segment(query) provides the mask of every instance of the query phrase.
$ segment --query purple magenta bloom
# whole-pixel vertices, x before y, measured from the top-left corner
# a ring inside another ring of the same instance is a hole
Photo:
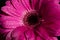
[[[0,24],[1,24],[3,28],[0,28],[0,32],[5,34],[6,36],[6,40],[57,40],[56,36],[60,36],[60,7],[59,0],[7,0],[6,3],[7,4],[0,9],[5,13],[0,14],[1,16],[0,20],[1,18],[1,23]]]

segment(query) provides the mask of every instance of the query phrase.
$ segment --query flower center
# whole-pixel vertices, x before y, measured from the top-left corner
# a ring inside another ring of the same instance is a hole
[[[39,24],[39,20],[38,13],[36,12],[28,12],[25,16],[23,20],[25,25],[31,26],[35,26]]]
[[[38,21],[38,19],[36,15],[30,14],[32,15],[28,16],[26,21],[30,24],[28,25],[35,25]]]

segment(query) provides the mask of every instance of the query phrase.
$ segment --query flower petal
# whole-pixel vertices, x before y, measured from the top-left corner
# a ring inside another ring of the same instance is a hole
[[[25,14],[24,12],[26,12],[28,9],[27,9],[24,7],[25,5],[23,5],[23,3],[20,1],[19,2],[17,0],[10,0],[6,2],[6,6],[2,7],[1,10],[4,12],[12,16],[16,16],[21,18]],[[21,16],[21,17],[20,17]]]
[[[37,10],[39,10],[41,6],[42,2],[42,0],[29,0],[31,8]]]
[[[57,38],[49,35],[49,34],[46,29],[41,26],[39,29],[38,31],[37,29],[37,32],[40,38],[44,40],[57,40]],[[52,33],[51,35],[53,35]]]
[[[58,4],[59,2],[59,0],[50,0],[45,3],[44,4],[42,7],[42,10],[41,10],[43,17],[45,20],[45,21],[44,25],[47,30],[49,30],[49,34],[50,33],[52,32],[54,34],[58,32],[58,35],[60,35],[60,31],[58,31],[60,28],[60,5]],[[54,31],[55,32],[53,32],[53,31]]]
[[[26,38],[29,39],[29,38],[27,38],[28,37],[32,36],[32,35],[30,35],[31,34],[29,30],[29,33],[28,34],[27,33],[25,34],[25,32],[27,31],[27,28],[25,28],[24,26],[18,27],[11,32],[11,34],[7,35],[6,39],[8,40],[8,37],[12,39],[9,40],[14,39],[14,40],[26,40]],[[33,40],[33,39],[30,39],[30,40]],[[9,36],[9,35],[11,35]],[[26,36],[28,36],[26,37]],[[30,34],[29,33],[30,33]],[[27,35],[26,35],[27,34]],[[32,37],[31,37],[32,38]]]
[[[1,23],[2,21],[1,25],[2,23],[3,28],[15,28],[23,25],[23,23],[21,19],[17,17],[5,16],[3,15],[1,18]]]

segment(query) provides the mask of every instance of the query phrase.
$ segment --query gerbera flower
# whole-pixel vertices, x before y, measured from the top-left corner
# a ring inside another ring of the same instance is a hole
[[[0,9],[5,13],[2,13],[1,16],[1,23],[0,23],[2,26],[2,28],[0,28],[1,32],[2,34],[3,32],[6,36],[6,40],[57,40],[56,36],[59,36],[60,32],[59,34],[60,30],[60,9],[59,0],[7,0],[6,3],[7,4]]]

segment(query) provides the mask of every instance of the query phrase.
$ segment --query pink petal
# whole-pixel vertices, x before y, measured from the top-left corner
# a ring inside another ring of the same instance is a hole
[[[43,26],[45,29],[45,31],[46,29],[49,35],[50,33],[50,36],[56,36],[60,35],[60,29],[59,31],[60,27],[60,22],[59,21],[51,22],[51,20],[48,24],[48,21],[46,25],[45,23]],[[59,35],[56,35],[57,34]]]
[[[39,40],[43,40],[38,36],[36,39]]]
[[[25,32],[27,39],[31,40],[35,40],[35,36],[34,31],[30,29],[29,31],[29,29]]]
[[[60,29],[59,29],[56,34],[58,36],[60,36]]]
[[[15,28],[23,25],[23,23],[21,19],[17,17],[7,16],[2,16],[1,19],[3,28]]]
[[[6,38],[6,40],[12,40],[10,39],[19,40],[27,40],[25,39],[29,40],[27,39],[32,40],[44,40],[42,39],[49,40],[57,40],[57,38],[55,37],[50,37],[42,27],[38,33],[37,31],[38,35],[36,36],[34,32],[35,31],[25,28],[27,27],[22,26],[20,27],[18,27],[11,32],[9,32]],[[40,32],[40,33],[39,34],[39,32]]]
[[[31,1],[27,0],[21,0],[23,4],[21,5],[24,5],[26,9],[31,10],[32,10],[29,2]]]
[[[32,9],[39,10],[41,6],[42,2],[42,0],[30,0],[30,5]]]
[[[49,35],[49,34],[46,29],[41,26],[39,29],[38,31],[37,29],[37,32],[39,36],[37,36],[44,40],[57,40],[57,38]],[[52,33],[51,35],[53,35]]]
[[[24,7],[25,3],[24,6],[22,2],[21,3],[22,0],[18,2],[17,0],[10,0],[6,2],[6,6],[2,7],[2,11],[9,15],[14,16],[20,17],[20,18],[25,15],[26,11],[27,11],[29,10]]]
[[[60,35],[60,31],[58,31],[60,28],[60,8],[59,1],[57,0],[48,0],[50,1],[46,1],[44,5],[46,6],[42,6],[42,10],[41,10],[44,20],[45,18],[45,23],[41,24],[45,26],[46,30],[49,30],[49,35],[51,33],[55,35],[55,33],[59,32],[58,33],[58,35]]]
[[[56,19],[60,19],[60,9],[59,0],[50,0],[50,2],[49,0],[47,4],[44,5],[46,5],[44,9],[43,10],[45,9],[44,13],[45,17],[47,14],[48,18],[50,15],[50,17],[54,17]]]
[[[13,38],[15,40],[19,40],[17,39],[21,36],[19,35],[22,35],[25,30],[25,27],[21,26],[20,28],[18,27],[12,31],[10,31],[6,37],[6,40],[11,40]],[[21,37],[21,38],[25,36],[24,35],[22,36]],[[20,32],[20,30],[21,30],[21,31]]]

